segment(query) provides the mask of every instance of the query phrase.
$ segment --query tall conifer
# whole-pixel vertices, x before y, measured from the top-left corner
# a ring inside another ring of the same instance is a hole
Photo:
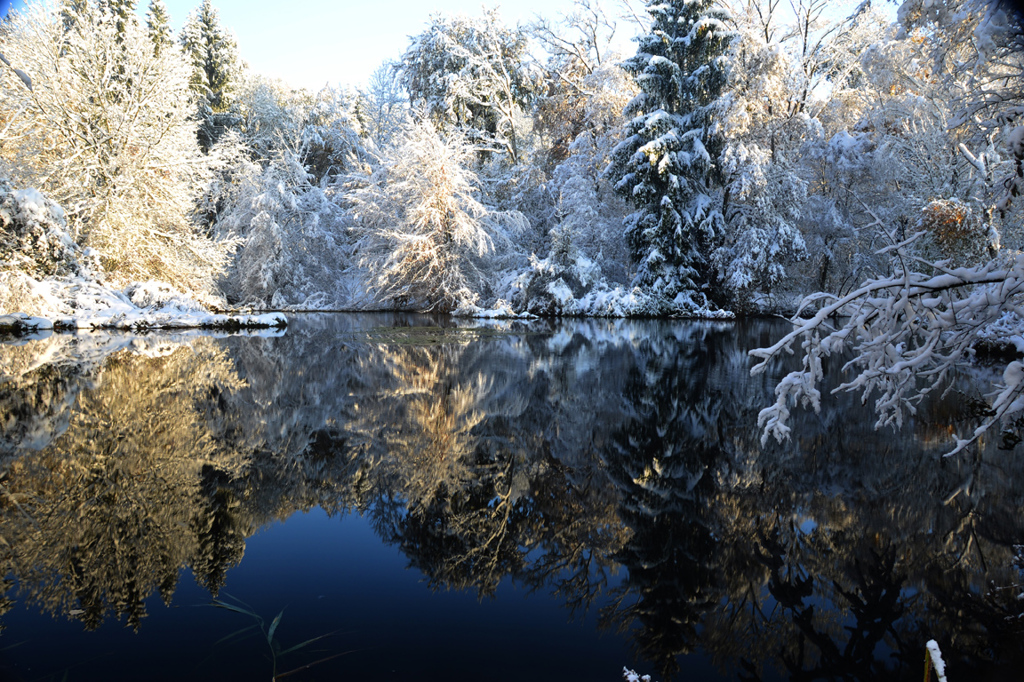
[[[170,20],[166,6],[162,0],[151,0],[146,13],[147,34],[154,45],[154,54],[158,56],[162,50],[170,46],[173,42],[171,35]]]
[[[660,303],[655,312],[691,312],[703,307],[712,277],[708,257],[714,237],[723,227],[720,194],[716,189],[716,160],[722,144],[715,131],[716,103],[726,83],[726,51],[735,34],[727,27],[728,13],[711,0],[648,0],[647,12],[652,16],[652,30],[638,39],[638,53],[622,65],[634,76],[641,91],[627,106],[624,113],[630,118],[624,139],[613,152],[608,172],[617,190],[633,202],[637,210],[625,219],[626,234],[637,272],[634,283],[653,294]]]
[[[115,24],[117,31],[118,41],[123,43],[123,37],[130,22],[137,21],[135,13],[135,0],[100,0],[99,6],[110,15]]]
[[[240,67],[236,42],[232,33],[221,26],[218,13],[209,0],[203,0],[202,4],[190,14],[184,26],[179,40],[185,54],[192,66],[192,76],[190,83],[199,103],[199,112],[202,123],[199,130],[199,141],[205,152],[209,150],[230,122],[231,117],[221,115],[228,111]]]

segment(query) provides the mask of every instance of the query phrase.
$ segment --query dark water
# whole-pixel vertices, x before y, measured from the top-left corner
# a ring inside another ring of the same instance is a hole
[[[0,680],[296,680],[618,680],[624,665],[660,680],[921,680],[926,641],[936,639],[945,653],[950,680],[1020,679],[1024,655],[1024,588],[1014,546],[1024,543],[1024,469],[1020,452],[1000,450],[994,437],[979,451],[943,460],[952,433],[974,428],[971,403],[989,387],[984,369],[961,379],[960,390],[911,419],[900,432],[874,431],[871,414],[848,395],[826,400],[820,414],[795,412],[795,442],[760,446],[756,413],[770,402],[775,377],[749,377],[746,350],[768,344],[784,327],[764,320],[731,324],[589,320],[474,327],[425,317],[323,316],[297,319],[283,336],[61,336],[0,346],[0,559],[5,577],[0,605]]]

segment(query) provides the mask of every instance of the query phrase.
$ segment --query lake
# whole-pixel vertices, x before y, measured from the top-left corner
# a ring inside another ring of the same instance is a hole
[[[982,366],[966,371],[945,399],[933,399],[899,431],[875,430],[870,406],[847,394],[825,398],[820,414],[794,409],[794,441],[761,445],[757,417],[786,368],[751,378],[747,351],[780,337],[786,323],[601,320],[473,322],[423,315],[297,315],[287,330],[259,335],[185,333],[56,335],[0,344],[0,560],[5,578],[0,596],[0,679],[5,680],[397,680],[621,680],[624,666],[659,680],[921,680],[927,640],[941,644],[950,682],[1020,678],[1024,657],[1024,587],[1016,547],[1024,543],[1024,465],[1019,449],[994,434],[968,453],[945,459],[952,437],[979,423],[978,401],[997,374]],[[843,377],[840,361],[827,367],[833,383]]]

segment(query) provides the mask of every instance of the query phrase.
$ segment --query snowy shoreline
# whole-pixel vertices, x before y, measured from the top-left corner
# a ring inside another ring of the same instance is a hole
[[[41,331],[72,332],[85,329],[92,330],[145,331],[156,330],[209,329],[218,330],[285,328],[288,322],[287,317],[279,313],[252,315],[209,314],[205,315],[191,314],[175,317],[169,314],[147,312],[143,311],[135,315],[118,315],[107,318],[60,318],[53,320],[43,317],[32,316],[22,312],[0,315],[0,334],[17,334]]]

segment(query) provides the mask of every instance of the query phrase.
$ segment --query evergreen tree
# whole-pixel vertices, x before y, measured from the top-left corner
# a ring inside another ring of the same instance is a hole
[[[735,34],[727,28],[728,13],[711,0],[650,0],[647,9],[652,19],[651,32],[639,38],[638,53],[622,65],[634,77],[641,92],[626,106],[625,113],[629,120],[624,140],[614,149],[608,172],[618,191],[632,200],[637,209],[625,221],[627,239],[637,270],[633,285],[645,288],[660,301],[657,312],[694,312],[706,305],[706,290],[711,284],[711,269],[708,259],[713,240],[723,227],[716,163],[722,140],[716,135],[716,105],[726,83],[726,51]]]
[[[209,0],[203,0],[202,4],[190,14],[183,27],[179,41],[192,67],[190,84],[198,99],[201,125],[198,133],[200,143],[205,152],[209,150],[230,124],[232,117],[223,115],[229,110],[240,67],[236,40],[230,32],[221,26],[218,13]]]
[[[146,18],[147,34],[154,45],[154,54],[158,56],[162,50],[173,44],[171,33],[169,15],[163,0],[151,0],[147,9]]]
[[[108,13],[115,24],[119,43],[123,42],[123,37],[129,24],[137,20],[135,12],[135,0],[100,0],[99,6],[104,12]]]
[[[78,25],[81,18],[89,13],[89,6],[87,0],[60,0],[58,7],[58,12],[63,33],[66,35],[72,32]],[[65,39],[64,46],[66,47],[69,41]],[[62,51],[61,56],[65,53]]]

